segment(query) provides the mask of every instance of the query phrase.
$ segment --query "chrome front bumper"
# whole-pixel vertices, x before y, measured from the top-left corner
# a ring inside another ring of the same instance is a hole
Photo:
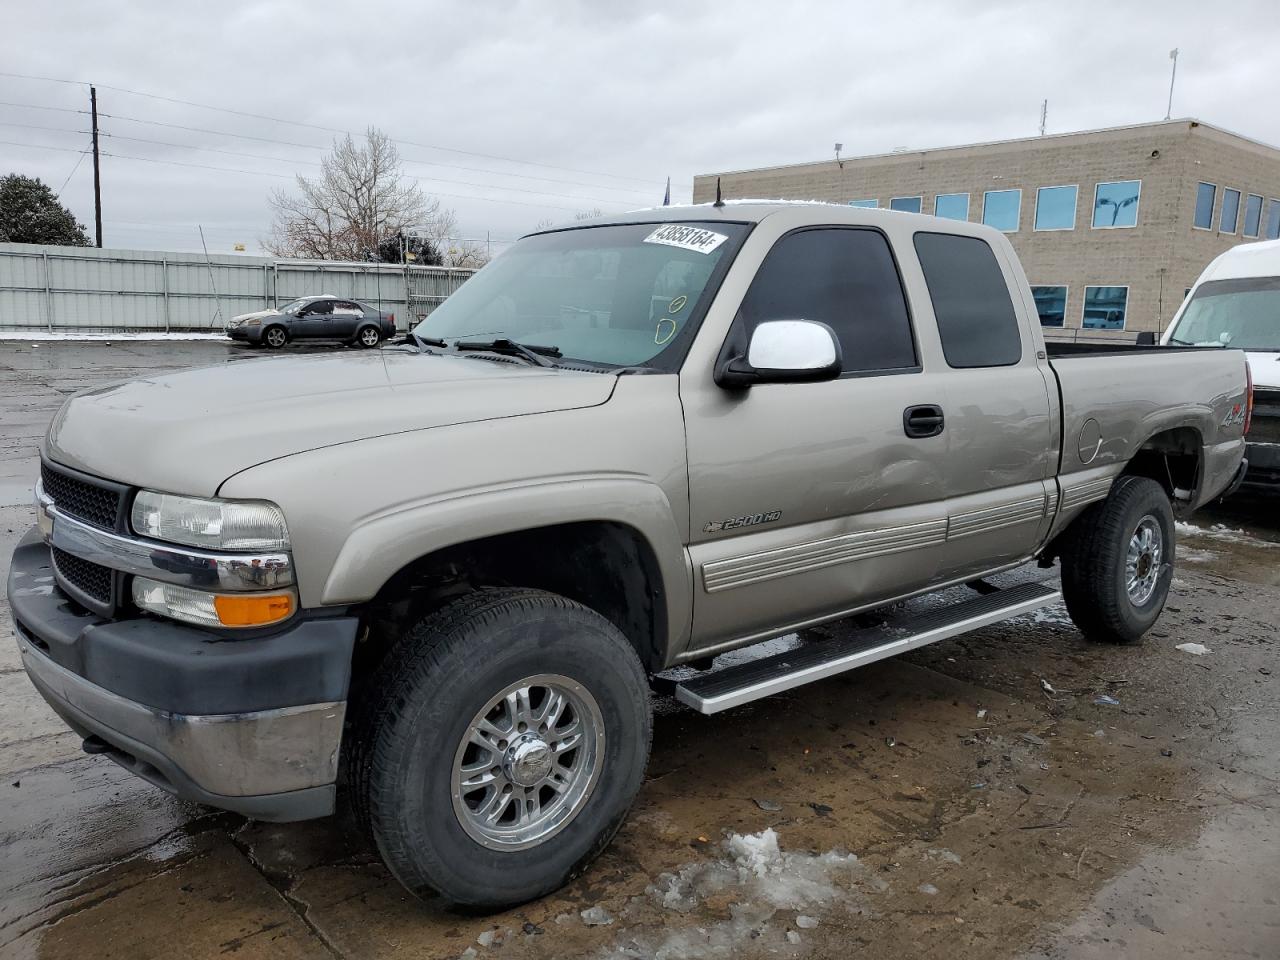
[[[107,754],[135,773],[180,796],[262,819],[291,820],[326,815],[332,811],[345,708],[342,701],[225,715],[181,715],[157,710],[112,693],[55,663],[18,630],[18,645],[22,662],[33,684],[59,715],[86,740],[86,747]]]

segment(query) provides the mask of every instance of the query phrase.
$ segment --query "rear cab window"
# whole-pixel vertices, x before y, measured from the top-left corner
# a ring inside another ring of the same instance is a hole
[[[904,289],[888,241],[878,230],[856,227],[819,227],[800,229],[779,239],[763,260],[740,307],[739,316],[748,338],[758,323],[777,320],[807,320],[824,322],[834,331],[841,345],[844,375],[920,370]]]
[[[921,232],[915,235],[914,243],[930,295],[946,362],[952,368],[978,368],[1016,365],[1022,357],[1021,332],[1007,283],[992,248],[983,239],[964,235]]]

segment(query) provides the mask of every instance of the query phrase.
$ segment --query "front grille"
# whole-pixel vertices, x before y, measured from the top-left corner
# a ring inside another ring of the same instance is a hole
[[[113,489],[95,484],[52,468],[46,463],[41,463],[42,485],[46,495],[52,499],[58,511],[106,529],[115,529],[120,503],[120,493]]]
[[[109,606],[113,598],[113,574],[110,569],[68,553],[54,546],[52,552],[55,570],[64,581],[99,603]]]

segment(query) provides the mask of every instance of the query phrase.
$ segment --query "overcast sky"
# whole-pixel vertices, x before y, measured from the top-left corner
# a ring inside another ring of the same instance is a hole
[[[211,252],[230,252],[237,241],[255,253],[269,221],[268,192],[314,170],[335,132],[377,125],[399,141],[406,171],[457,213],[461,236],[505,239],[586,208],[620,211],[659,203],[669,174],[675,200],[688,200],[694,173],[827,158],[838,139],[849,155],[1035,135],[1041,100],[1047,97],[1049,133],[1163,119],[1172,47],[1181,48],[1172,115],[1198,118],[1266,142],[1280,143],[1279,2],[1252,2],[937,2],[579,2],[335,3],[316,0],[203,4],[98,0],[37,3],[3,0],[0,71],[97,83],[102,132],[104,208],[106,246],[150,249],[199,250],[196,224],[203,224]],[[14,170],[43,178],[92,229],[92,173],[87,159],[71,174],[88,140],[87,86],[0,76],[0,175]],[[262,119],[126,93],[125,89],[278,119]]]

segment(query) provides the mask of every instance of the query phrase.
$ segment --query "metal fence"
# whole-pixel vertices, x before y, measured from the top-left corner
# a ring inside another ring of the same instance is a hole
[[[0,243],[0,330],[95,331],[218,331],[231,316],[278,306],[300,296],[326,294],[357,299],[396,313],[403,329],[407,322],[427,315],[476,271],[467,269],[350,262],[283,260],[259,257],[173,253]]]

